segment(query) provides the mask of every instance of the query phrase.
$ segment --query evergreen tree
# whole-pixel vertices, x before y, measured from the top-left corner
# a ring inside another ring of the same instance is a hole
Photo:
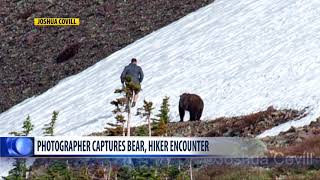
[[[137,126],[136,135],[139,136],[148,136],[149,135],[148,132],[148,128],[147,130],[146,126],[139,126],[138,128]]]
[[[127,128],[126,126],[127,132],[127,136],[130,136],[131,126],[130,127],[131,113],[131,105],[134,93],[134,90],[138,88],[136,84],[132,82],[130,77],[126,77],[125,82],[126,85],[120,89],[116,89],[114,93],[122,95],[122,97],[118,98],[110,103],[116,107],[113,111],[115,115],[116,123],[108,123],[108,125],[112,126],[113,130],[110,128],[106,128],[111,134],[112,135],[120,135],[118,134],[120,130],[123,130],[123,136],[125,136],[125,133],[124,124],[127,123]],[[124,114],[128,115],[126,120]]]
[[[140,166],[142,167],[137,167],[132,170],[132,173],[133,179],[142,180],[146,179],[151,180],[160,180],[160,176],[159,178],[156,173],[156,169],[152,167]]]
[[[126,103],[127,111],[127,136],[130,136],[131,126],[131,107],[134,94],[134,91],[141,88],[137,85],[137,84],[133,82],[130,76],[127,76],[125,79],[125,87],[122,88],[124,93],[127,100],[127,105]]]
[[[160,110],[160,113],[156,116],[160,118],[160,121],[163,121],[166,125],[169,121],[169,111],[170,113],[169,105],[170,107],[169,102],[169,97],[165,96],[162,103]]]
[[[169,107],[169,97],[165,96],[163,99],[163,101],[159,112],[160,113],[155,116],[159,118],[157,119],[153,119],[153,128],[155,132],[155,134],[159,136],[163,136],[167,134],[167,124],[168,124],[170,120],[169,115],[170,110]]]
[[[8,133],[16,136],[28,136],[32,130],[33,130],[34,126],[31,122],[30,116],[28,115],[26,119],[23,123],[23,128],[22,126],[23,130],[20,132],[15,131]]]
[[[28,170],[27,166],[26,165],[26,161],[27,160],[18,158],[17,160],[16,158],[13,164],[13,169],[10,170],[7,177],[4,177],[4,179],[11,180],[22,180],[26,179],[26,173]],[[28,115],[26,119],[23,123],[23,129],[20,133],[16,131],[8,133],[17,136],[27,136],[30,134],[34,127],[31,122],[30,116]]]
[[[190,180],[190,177],[189,177],[187,172],[183,171],[181,173],[180,171],[176,178],[178,180]]]
[[[68,166],[65,160],[54,160],[49,166],[47,171],[48,179],[72,179],[72,174],[68,167]]]
[[[29,135],[32,130],[33,130],[34,126],[31,122],[30,116],[28,114],[27,118],[23,123],[23,129],[25,130],[21,131],[27,136]]]
[[[85,163],[85,165],[81,167],[79,172],[78,179],[85,180],[90,180],[91,179],[89,173],[89,169],[87,165]]]
[[[51,117],[51,122],[47,124],[44,125],[46,126],[42,129],[44,130],[43,134],[46,136],[52,136],[54,135],[54,131],[55,125],[59,112],[55,111],[53,111],[52,118]]]
[[[146,117],[146,119],[148,123],[148,133],[150,137],[152,135],[151,124],[151,119],[152,111],[154,110],[153,103],[151,101],[149,102],[145,100],[144,99],[144,104],[142,108],[138,108],[137,116],[138,115],[139,115],[143,117]]]
[[[121,166],[117,174],[117,178],[122,179],[131,179],[133,177],[133,173],[130,167],[126,166],[122,166],[122,168]]]
[[[10,174],[6,177],[4,177],[4,179],[9,180],[25,180],[26,178],[26,173],[28,169],[27,170],[26,164],[26,160],[24,159],[15,159],[14,163],[13,164],[13,169],[10,170],[8,174]]]
[[[177,167],[173,165],[169,165],[166,167],[162,168],[162,175],[168,179],[178,179],[179,174],[180,172],[178,168],[179,167]]]
[[[111,104],[115,106],[115,109],[112,111],[115,115],[116,123],[106,123],[112,127],[108,128],[110,127],[104,128],[108,130],[109,135],[114,136],[121,135],[125,136],[125,128],[124,128],[126,121],[126,120],[123,114],[127,112],[127,109],[125,108],[127,104],[126,101],[127,101],[126,98],[122,97],[121,98],[117,98],[117,99],[112,101]],[[115,93],[123,93],[119,90],[116,90]]]

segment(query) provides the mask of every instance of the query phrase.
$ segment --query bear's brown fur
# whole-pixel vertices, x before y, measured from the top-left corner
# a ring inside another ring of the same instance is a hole
[[[190,116],[190,121],[195,121],[200,120],[203,110],[204,106],[203,99],[202,101],[201,97],[195,94],[183,93],[180,97],[179,104],[179,108],[180,122],[182,122],[185,114],[186,109],[188,112],[189,110]]]

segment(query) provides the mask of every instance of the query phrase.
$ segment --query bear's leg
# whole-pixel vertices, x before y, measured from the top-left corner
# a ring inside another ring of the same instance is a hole
[[[196,113],[195,112],[191,112],[190,110],[190,121],[195,121],[196,119]]]
[[[183,122],[184,117],[185,113],[185,110],[181,107],[179,105],[179,112],[180,118],[180,122]]]
[[[199,120],[200,121],[202,115],[203,109],[200,109],[199,112],[197,112],[196,120]]]
[[[197,121],[198,119],[198,113],[199,112],[195,113],[195,119],[193,120]]]

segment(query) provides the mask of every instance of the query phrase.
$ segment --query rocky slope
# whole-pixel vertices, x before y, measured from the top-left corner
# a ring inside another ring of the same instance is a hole
[[[0,65],[0,112],[4,111],[16,104],[32,96],[40,94],[56,84],[62,79],[80,72],[105,57],[144,36],[214,1],[212,0],[175,0],[177,1],[163,0],[152,1],[144,0],[91,0],[68,1],[48,0],[44,1],[26,0],[17,0],[15,1],[5,1],[1,2],[0,11],[0,34],[1,42]],[[80,27],[35,27],[33,24],[33,17],[80,17]],[[130,57],[122,60],[128,61]],[[68,55],[60,56],[65,53]]]
[[[222,117],[215,120],[210,121],[182,122],[172,122],[168,124],[167,129],[167,136],[186,137],[190,136],[201,137],[216,137],[220,136],[231,137],[237,136],[242,137],[255,137],[260,134],[266,130],[283,123],[293,120],[297,120],[302,118],[307,115],[305,110],[296,110],[286,109],[278,110],[270,106],[267,110],[243,116],[233,117]],[[93,135],[104,136],[109,134],[108,129],[104,132],[90,134]],[[133,135],[137,135],[139,127],[132,127]]]
[[[270,146],[279,147],[283,147],[303,142],[303,141],[312,137],[315,137],[320,135],[320,119],[319,117],[316,121],[312,122],[311,123],[310,125],[297,128],[293,127],[287,131],[285,132],[280,133],[278,136],[266,137],[262,139],[270,145]]]
[[[292,156],[315,157],[320,157],[320,118],[318,119],[307,126],[296,128],[293,127],[287,131],[281,133],[277,136],[270,137],[266,137],[262,139],[267,145],[269,150],[268,154],[275,156]]]

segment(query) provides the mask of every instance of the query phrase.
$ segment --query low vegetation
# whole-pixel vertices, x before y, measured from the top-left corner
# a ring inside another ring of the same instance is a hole
[[[26,172],[29,172],[28,178],[33,179],[139,179],[223,179],[316,179],[320,173],[320,166],[306,166],[298,168],[284,165],[277,167],[249,167],[237,166],[231,167],[215,166],[211,166],[205,163],[194,163],[178,160],[172,161],[168,159],[163,160],[159,159],[151,160],[140,160],[132,163],[133,159],[113,160],[81,159],[62,159],[58,160],[52,159],[37,159],[29,170],[25,165],[25,162],[16,162],[17,164],[6,179],[19,179],[26,177]],[[292,120],[300,119],[306,115],[304,110],[299,111],[295,110],[277,110],[271,107],[266,110],[248,115],[236,117],[226,118],[222,117],[212,121],[180,122],[170,122],[168,114],[170,110],[169,107],[169,97],[164,97],[162,105],[155,119],[149,124],[131,128],[132,135],[139,136],[158,136],[231,136],[254,137],[265,130],[282,123]],[[319,156],[320,148],[320,139],[319,135],[320,123],[320,119],[308,126],[298,129],[292,129],[279,135],[287,138],[292,136],[299,140],[300,132],[309,132],[311,136],[304,136],[305,138],[298,143],[287,144],[284,146],[272,146],[277,139],[263,139],[268,145],[270,151],[277,153],[284,156],[301,156],[307,153],[313,153],[314,156]],[[33,127],[29,115],[23,125],[23,131],[19,132],[12,132],[12,134],[21,135],[26,135],[32,131]],[[54,125],[59,112],[54,112],[51,121],[44,129],[44,135],[54,135]],[[151,102],[146,102],[143,112],[147,121],[153,110]],[[91,134],[100,136],[111,135],[108,128],[105,132]],[[122,130],[117,134],[123,134]],[[269,152],[267,155],[275,155]]]
[[[268,145],[269,153],[272,154],[276,154],[279,156],[304,156],[308,155],[309,156],[316,157],[320,156],[320,117],[317,120],[306,126],[297,128],[292,127],[288,131],[280,133],[278,136],[272,137],[267,137],[262,140]]]
[[[237,179],[260,180],[283,179],[283,180],[308,179],[318,179],[320,173],[320,169],[313,169],[301,167],[286,168],[284,167],[265,168],[255,167],[242,167],[236,166],[232,167],[228,166],[229,167],[223,166],[207,166],[209,167],[202,168],[195,172],[195,179],[208,180],[214,179],[225,180],[239,180]]]

